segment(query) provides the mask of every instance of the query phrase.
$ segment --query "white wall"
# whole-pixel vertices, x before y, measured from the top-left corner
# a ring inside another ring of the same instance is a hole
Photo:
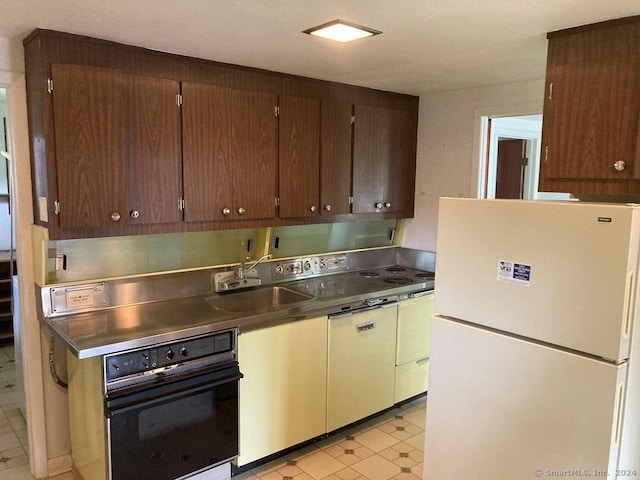
[[[405,222],[403,246],[436,252],[438,198],[443,196],[464,197],[476,197],[477,188],[478,164],[480,156],[480,124],[482,116],[516,115],[542,112],[544,89],[544,79],[539,80],[422,96],[420,102],[417,155],[415,217]]]

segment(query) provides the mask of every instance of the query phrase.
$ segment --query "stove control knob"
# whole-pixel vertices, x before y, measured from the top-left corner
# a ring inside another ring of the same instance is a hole
[[[282,265],[279,265],[275,267],[275,274],[278,275],[282,275],[284,273],[284,269]]]
[[[183,357],[187,357],[189,353],[187,348],[186,347],[182,347],[179,352]]]
[[[174,350],[168,349],[165,355],[165,356],[167,360],[172,360],[174,358],[175,354],[173,351]]]
[[[307,271],[311,270],[312,266],[310,261],[305,261],[304,266],[304,270]]]

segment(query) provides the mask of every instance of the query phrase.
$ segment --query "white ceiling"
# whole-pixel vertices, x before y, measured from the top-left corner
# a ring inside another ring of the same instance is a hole
[[[65,31],[191,56],[416,95],[545,78],[546,32],[610,19],[640,14],[640,1],[634,0],[179,0],[0,0],[0,37],[20,41],[36,27]],[[305,29],[337,18],[368,26],[383,31],[381,35],[347,44],[340,44],[301,33]]]

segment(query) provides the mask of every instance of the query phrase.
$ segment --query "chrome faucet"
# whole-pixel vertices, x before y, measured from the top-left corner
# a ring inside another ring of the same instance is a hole
[[[215,292],[223,292],[245,288],[260,286],[262,282],[256,271],[251,272],[258,264],[267,259],[273,258],[271,254],[267,254],[262,257],[247,267],[243,262],[238,267],[231,271],[220,272],[215,274],[213,278]]]
[[[238,266],[236,275],[237,279],[244,279],[247,273],[249,272],[260,263],[265,260],[273,258],[271,254],[266,254],[261,257],[247,268],[243,262]]]

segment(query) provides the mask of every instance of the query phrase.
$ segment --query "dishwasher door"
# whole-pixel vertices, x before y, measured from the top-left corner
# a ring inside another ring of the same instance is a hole
[[[397,303],[391,303],[371,309],[367,309],[352,313],[330,316],[329,325],[328,380],[327,391],[327,431],[330,432],[388,408],[394,404]]]

